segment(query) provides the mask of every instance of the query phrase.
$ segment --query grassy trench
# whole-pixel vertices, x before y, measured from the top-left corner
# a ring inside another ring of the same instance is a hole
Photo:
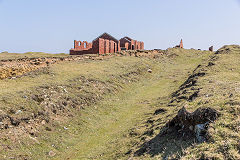
[[[188,52],[176,58],[165,57],[157,62],[152,67],[153,72],[148,76],[143,78],[135,84],[126,85],[122,91],[116,94],[105,97],[103,101],[85,110],[79,118],[74,120],[71,125],[75,126],[80,121],[84,121],[84,124],[79,127],[74,129],[80,135],[71,134],[69,141],[74,145],[61,151],[59,155],[53,159],[127,159],[129,158],[127,153],[133,144],[141,143],[141,139],[133,136],[129,136],[131,129],[137,126],[145,125],[142,122],[147,120],[159,106],[154,105],[161,99],[167,104],[170,98],[170,94],[177,89],[180,84],[183,83],[189,72],[201,62],[208,58],[209,53],[199,55],[195,53]],[[139,134],[145,130],[138,129]],[[164,115],[162,118],[168,119]],[[169,112],[174,112],[170,110]]]
[[[25,114],[35,112],[36,108],[41,110],[44,106],[38,104],[30,98],[24,99],[25,95],[38,94],[39,90],[35,90],[42,86],[57,86],[66,87],[68,93],[64,93],[73,99],[81,99],[82,96],[89,96],[83,101],[90,101],[90,102],[79,110],[75,110],[71,108],[66,110],[66,114],[50,114],[51,121],[46,124],[40,124],[40,129],[36,129],[36,133],[31,133],[25,132],[26,124],[22,124],[17,127],[11,127],[2,131],[2,137],[1,141],[2,147],[1,158],[30,159],[127,159],[128,157],[125,153],[129,150],[134,143],[141,143],[137,137],[128,137],[131,129],[139,125],[149,117],[156,109],[155,103],[160,99],[167,103],[169,99],[169,95],[179,87],[198,64],[207,59],[211,53],[191,50],[173,50],[168,50],[168,54],[162,56],[157,59],[140,58],[132,57],[115,57],[101,61],[89,61],[78,63],[63,63],[52,66],[47,72],[39,73],[13,80],[3,80],[0,84],[2,88],[0,95],[1,100],[0,104],[2,111],[11,115],[15,115],[19,109],[23,110]],[[94,83],[79,83],[71,81],[82,76],[91,81],[99,81],[104,85],[100,87],[114,90],[102,95]],[[91,104],[91,97],[93,95],[101,95],[101,98]],[[83,95],[78,87],[87,85]],[[142,74],[135,74],[132,78],[130,73],[134,74],[136,70],[140,70]],[[152,68],[152,73],[147,72],[148,68]],[[57,98],[51,102],[62,100]],[[12,137],[13,141],[9,141]],[[5,146],[9,147],[6,150]],[[16,131],[14,133],[12,128]]]

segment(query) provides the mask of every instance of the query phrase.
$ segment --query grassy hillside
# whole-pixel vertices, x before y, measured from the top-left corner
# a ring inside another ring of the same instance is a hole
[[[151,51],[138,55],[130,53],[131,56],[114,56],[110,58],[101,60],[90,60],[58,63],[38,71],[33,74],[14,79],[5,79],[0,81],[0,104],[1,132],[0,159],[130,159],[198,159],[202,158],[239,159],[239,134],[238,77],[239,72],[238,63],[239,46],[225,46],[216,54],[212,52],[180,49],[169,49],[160,53]],[[214,108],[222,114],[211,126],[211,140],[203,143],[195,143],[194,133],[183,135],[167,130],[166,135],[162,134],[168,121],[172,120],[183,106],[187,106],[187,110],[192,111],[200,107],[206,106]],[[204,72],[204,76],[195,77],[196,83],[189,87],[183,87],[189,77],[199,72]],[[188,98],[195,94],[194,98]]]
[[[151,135],[140,134],[136,137],[146,139],[143,142],[133,146],[134,149],[130,150],[130,154],[135,158],[132,159],[215,159],[240,159],[240,109],[239,102],[240,95],[238,87],[239,85],[239,62],[240,46],[236,46],[225,46],[214,54],[209,56],[208,60],[200,63],[185,82],[169,97],[169,101],[165,102],[165,103],[160,99],[155,105],[167,111],[158,115],[154,115],[148,120],[152,123],[139,128],[146,133],[154,131]],[[188,111],[194,111],[198,108],[203,107],[210,107],[216,109],[220,114],[220,118],[210,125],[208,131],[210,138],[207,142],[201,143],[196,143],[196,137],[182,132],[179,130],[168,130],[165,125],[167,120],[171,120],[184,105]],[[191,95],[195,95],[194,99],[190,99]],[[140,129],[135,127],[134,132]],[[146,120],[143,124],[147,124]]]

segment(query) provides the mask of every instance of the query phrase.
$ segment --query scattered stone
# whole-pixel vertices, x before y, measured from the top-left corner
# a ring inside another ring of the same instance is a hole
[[[53,130],[49,127],[44,128],[48,131],[49,131]]]
[[[193,126],[191,126],[190,125],[189,130],[193,131]]]
[[[208,66],[212,66],[216,64],[212,63],[214,62],[210,62],[209,61]]]
[[[44,125],[46,124],[46,121],[44,120],[42,120],[41,124]]]
[[[33,95],[32,98],[33,100],[39,103],[43,102],[45,100],[43,98],[38,95]]]
[[[64,92],[68,93],[68,92],[64,87],[63,91],[64,89]]]
[[[152,70],[150,69],[146,70],[150,73],[152,73]]]
[[[51,157],[53,157],[57,154],[55,152],[51,151],[47,154]]]
[[[19,119],[10,117],[11,124],[14,126],[18,126],[20,124],[20,120]]]
[[[20,110],[18,110],[18,112],[17,110],[15,114],[19,114],[23,112]]]
[[[194,131],[196,136],[197,142],[202,143],[206,141],[207,140],[206,137],[208,126],[209,123],[207,122],[208,123],[200,124],[195,125]]]

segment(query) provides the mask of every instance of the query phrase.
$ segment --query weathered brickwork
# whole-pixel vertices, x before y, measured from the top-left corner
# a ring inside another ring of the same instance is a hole
[[[143,50],[144,48],[144,43],[139,41],[134,40],[128,37],[125,37],[119,40],[118,40],[109,34],[108,33],[104,33],[92,41],[92,43],[89,43],[85,41],[74,41],[74,48],[70,50],[70,55],[74,55],[93,54],[97,54],[114,53],[118,51],[121,51],[121,48],[126,48],[126,50],[138,50],[136,49]]]
[[[110,53],[114,53],[115,51],[114,45],[114,41],[110,40],[109,47],[110,47],[109,51]]]
[[[183,48],[183,40],[181,38],[180,44],[174,47],[177,48]]]
[[[181,38],[180,47],[181,48],[183,48],[183,42]]]
[[[105,40],[104,43],[104,50],[105,48],[104,53],[109,53],[109,40]]]
[[[140,41],[134,40],[128,37],[124,37],[120,39],[120,47],[125,50],[144,50],[144,43]]]

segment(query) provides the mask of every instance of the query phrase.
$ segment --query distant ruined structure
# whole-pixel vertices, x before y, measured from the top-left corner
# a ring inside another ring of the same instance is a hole
[[[174,47],[177,48],[183,48],[183,42],[181,38],[180,44]]]
[[[210,48],[209,46],[209,51],[213,52],[213,46],[211,46]]]
[[[135,40],[132,39],[128,37],[123,37],[125,38],[121,38],[120,41],[120,46],[122,50],[143,50],[144,48],[144,42],[139,41]]]
[[[139,49],[143,50],[144,48],[144,43],[132,39],[128,37],[125,37],[119,40],[118,40],[109,34],[108,33],[104,33],[95,39],[90,43],[86,41],[74,41],[74,49],[73,47],[70,51],[70,55],[74,55],[93,54],[97,54],[114,53],[118,51],[125,50],[135,50]]]

